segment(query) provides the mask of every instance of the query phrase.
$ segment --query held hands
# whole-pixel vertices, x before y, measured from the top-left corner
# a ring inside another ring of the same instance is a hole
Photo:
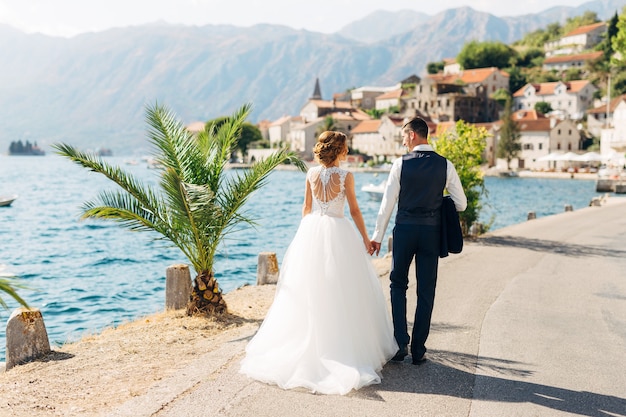
[[[372,247],[371,242],[367,239],[363,239],[363,242],[365,246],[366,251],[369,255],[373,255],[372,254],[374,250]]]
[[[371,255],[374,254],[377,256],[378,256],[380,251],[381,245],[379,242],[374,241],[370,241],[371,249],[367,252]]]

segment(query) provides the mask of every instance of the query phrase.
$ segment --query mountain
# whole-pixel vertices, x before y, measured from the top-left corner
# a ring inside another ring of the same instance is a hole
[[[455,56],[467,40],[496,40],[509,43],[551,22],[582,14],[585,9],[565,7],[551,8],[545,13],[502,18],[467,7],[447,10],[433,16],[402,12],[411,19],[403,21],[389,12],[377,12],[332,34],[324,34],[275,25],[259,25],[246,28],[224,25],[191,26],[155,24],[115,29],[76,36],[70,39],[23,33],[5,25],[0,26],[0,152],[4,154],[13,140],[35,142],[44,149],[52,143],[64,141],[86,149],[105,147],[118,154],[146,148],[144,112],[146,104],[158,102],[166,105],[176,112],[184,123],[210,119],[230,113],[247,101],[253,104],[252,123],[264,119],[274,120],[285,114],[296,115],[313,91],[315,79],[319,76],[323,98],[330,98],[333,93],[364,85],[391,85],[413,74],[422,75],[427,63]],[[597,0],[585,4],[604,20],[626,5],[626,0]],[[357,36],[366,22],[371,36]],[[412,27],[409,22],[420,22]],[[405,25],[404,32],[397,28]]]
[[[350,23],[341,29],[337,33],[347,38],[369,43],[373,43],[386,40],[402,33],[412,30],[424,30],[424,25],[428,25],[433,16],[411,10],[402,10],[393,12],[378,10],[359,20]],[[500,17],[503,23],[509,26],[508,32],[510,36],[506,39],[499,39],[504,42],[512,42],[521,38],[527,33],[541,28],[545,28],[548,24],[556,22],[563,23],[567,18],[581,15],[588,10],[597,13],[600,19],[608,20],[615,13],[620,13],[626,2],[619,0],[597,0],[584,3],[577,7],[565,6],[556,6],[540,12],[512,17]],[[454,11],[460,9],[450,9]]]
[[[418,29],[420,25],[428,20],[430,16],[426,14],[410,10],[404,10],[393,12],[378,10],[357,21],[351,23],[340,29],[337,33],[347,38],[362,42],[371,43],[387,39],[394,36],[411,30]]]

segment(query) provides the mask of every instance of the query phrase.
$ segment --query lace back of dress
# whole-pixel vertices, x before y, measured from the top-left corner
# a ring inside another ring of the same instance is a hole
[[[321,214],[337,217],[343,217],[345,194],[345,179],[347,172],[337,167],[320,167],[312,170],[309,179],[314,202],[313,211],[321,210]]]

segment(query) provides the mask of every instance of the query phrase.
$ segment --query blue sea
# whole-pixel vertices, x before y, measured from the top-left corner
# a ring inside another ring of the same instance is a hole
[[[41,157],[21,157],[0,156],[0,195],[19,194],[18,199],[9,207],[0,207],[0,269],[18,276],[31,289],[18,292],[30,305],[39,308],[42,312],[52,348],[76,340],[87,334],[163,310],[165,301],[165,271],[170,264],[187,263],[181,251],[150,233],[129,231],[112,222],[79,219],[82,203],[94,199],[101,190],[115,190],[115,185],[101,175],[90,172],[59,156],[48,155]],[[227,292],[246,284],[255,284],[258,253],[266,251],[276,252],[279,263],[299,224],[304,190],[304,174],[296,171],[278,170],[272,173],[266,186],[252,196],[245,208],[246,215],[256,219],[257,227],[239,230],[222,246],[215,265],[215,274],[223,290]],[[491,230],[526,221],[528,212],[533,211],[540,217],[563,212],[566,204],[571,204],[575,210],[587,206],[596,194],[594,180],[507,178],[487,177],[485,181],[488,194],[484,200],[480,221],[491,224]],[[359,189],[364,185],[381,183],[387,174],[355,173],[358,200],[368,229],[372,231],[379,205]],[[108,163],[119,166],[152,186],[157,184],[159,170],[150,170],[144,162],[132,166],[119,156],[105,159]],[[9,310],[0,310],[0,361],[4,361],[6,320],[17,304],[4,293],[0,295],[9,305]],[[231,170],[228,175],[237,175],[237,170]]]

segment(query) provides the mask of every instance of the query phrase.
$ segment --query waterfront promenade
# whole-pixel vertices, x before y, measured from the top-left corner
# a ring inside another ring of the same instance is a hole
[[[605,205],[534,220],[499,230],[467,245],[462,254],[442,259],[427,363],[420,366],[390,363],[384,368],[382,384],[365,388],[345,396],[312,395],[303,391],[286,391],[250,380],[237,373],[244,347],[255,328],[247,329],[198,361],[191,377],[177,388],[173,381],[119,407],[113,415],[174,417],[210,415],[233,416],[538,416],[626,416],[626,198],[609,198]],[[388,261],[377,264],[386,288]],[[163,397],[162,392],[169,384],[170,397]]]
[[[242,326],[224,332],[205,343],[206,348],[178,369],[122,402],[100,406],[97,412],[85,412],[69,403],[57,408],[58,415],[146,416],[164,417],[205,416],[429,416],[513,417],[519,416],[626,416],[626,197],[610,197],[603,205],[532,220],[487,234],[473,242],[467,242],[462,254],[450,256],[441,260],[431,335],[427,343],[429,360],[420,365],[388,363],[383,370],[383,382],[343,396],[314,395],[302,390],[286,391],[251,380],[238,373],[245,346],[258,327],[259,320],[246,320]],[[257,310],[261,317],[268,304],[259,305],[253,300],[261,294],[271,297],[274,288],[250,286],[226,295],[250,300],[248,308]],[[387,294],[390,258],[374,260]],[[411,280],[409,311],[413,311],[415,303],[415,281]],[[94,369],[102,379],[116,385],[102,369]],[[8,372],[2,383],[12,383]],[[148,367],[152,365],[149,357],[142,357]],[[35,403],[45,404],[43,397]]]

